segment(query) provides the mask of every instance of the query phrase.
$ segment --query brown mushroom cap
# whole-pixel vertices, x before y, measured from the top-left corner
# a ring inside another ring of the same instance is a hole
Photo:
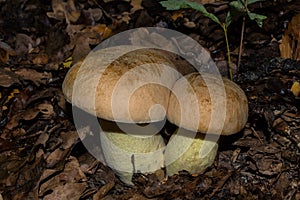
[[[63,85],[63,91],[68,101],[72,102],[72,104],[98,117],[108,120],[129,123],[145,123],[162,120],[165,118],[169,100],[170,90],[175,82],[179,77],[179,73],[176,71],[172,62],[158,51],[151,49],[138,49],[138,47],[128,46],[119,46],[99,50],[88,56],[82,64],[71,68],[65,78]],[[119,57],[116,55],[123,55]],[[158,105],[162,107],[155,107]]]
[[[182,128],[193,131],[205,133],[229,135],[239,132],[245,125],[248,117],[248,103],[246,95],[238,85],[227,79],[222,79],[214,75],[202,73],[191,73],[179,79],[175,84],[173,88],[169,103],[167,115],[168,120]],[[212,112],[218,113],[212,119]],[[223,87],[226,90],[222,90]]]

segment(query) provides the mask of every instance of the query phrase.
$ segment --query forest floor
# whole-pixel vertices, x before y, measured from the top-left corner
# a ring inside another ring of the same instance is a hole
[[[61,87],[65,76],[70,67],[83,59],[101,41],[123,31],[140,27],[164,27],[184,33],[196,40],[208,50],[222,73],[227,76],[226,46],[222,28],[199,12],[189,9],[184,9],[177,11],[168,11],[156,1],[113,1],[73,0],[63,1],[11,0],[0,0],[0,199],[8,200],[27,199],[144,199],[291,199],[300,200],[300,71],[299,40],[300,5],[298,0],[257,2],[248,8],[252,11],[267,16],[261,29],[254,21],[246,20],[246,25],[241,66],[237,68],[242,18],[234,19],[228,29],[228,33],[234,72],[234,80],[246,93],[249,103],[249,116],[245,129],[234,135],[220,138],[218,153],[214,163],[203,174],[197,175],[184,171],[162,180],[160,173],[146,175],[134,174],[132,187],[121,182],[111,169],[91,156],[79,139],[74,123],[70,104],[66,102]],[[282,58],[279,46],[290,22],[298,13],[298,31],[287,33],[295,46],[293,58]],[[229,8],[227,2],[211,1],[204,7],[223,21]]]

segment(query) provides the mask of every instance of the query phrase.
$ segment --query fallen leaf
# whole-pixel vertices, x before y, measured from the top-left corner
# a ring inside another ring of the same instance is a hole
[[[179,18],[183,18],[183,11],[181,10],[177,10],[179,11],[174,11],[172,15],[172,19],[175,21]]]
[[[10,54],[11,55],[15,55],[15,52],[7,43],[0,41],[0,62],[5,63],[7,63],[9,59]]]
[[[62,20],[66,19],[68,23],[69,22],[76,22],[79,18],[81,14],[80,10],[77,9],[75,4],[74,1],[75,0],[69,0],[66,2],[65,2],[61,0],[52,0],[52,8],[53,12],[47,12],[47,16],[58,20]]]
[[[81,26],[77,26],[69,25],[67,31],[71,39],[71,46],[74,46],[74,48],[72,56],[72,63],[76,63],[83,60],[91,50],[90,45],[94,45],[98,44],[103,40],[110,36],[112,32],[112,30],[104,24],[98,24],[94,26],[88,26],[84,28]]]
[[[0,86],[5,87],[9,87],[14,84],[20,82],[19,80],[19,76],[14,73],[15,72],[10,71],[10,69],[2,68],[0,68]]]
[[[113,181],[111,182],[110,182],[101,187],[97,192],[97,193],[93,195],[93,200],[96,200],[104,198],[107,193],[115,186],[115,182]]]
[[[45,119],[51,118],[51,117],[55,115],[54,109],[52,105],[49,103],[42,103],[37,106],[37,107],[42,115],[42,118]]]
[[[66,59],[65,60],[63,63],[63,68],[70,68],[72,64],[72,57],[70,57]]]
[[[23,68],[16,71],[14,72],[21,77],[26,80],[30,80],[33,81],[38,87],[41,84],[46,84],[51,77],[52,79],[52,75],[51,72],[45,72],[47,71],[41,72],[39,72],[33,69],[27,68]]]
[[[102,18],[103,14],[102,10],[99,8],[93,8],[95,9],[90,8],[86,10],[82,10],[82,15],[84,19],[85,20],[83,20],[85,24],[92,25],[94,26],[98,20],[100,20]]]
[[[9,130],[12,130],[18,126],[19,126],[20,120],[30,121],[31,120],[35,118],[41,113],[43,118],[46,119],[51,117],[54,113],[53,107],[51,104],[47,103],[41,103],[32,108],[27,109],[17,113],[18,114],[13,115],[6,125],[5,128]]]
[[[27,35],[22,33],[18,33],[16,36],[16,45],[15,50],[18,55],[26,54],[30,53],[33,49],[35,45],[35,43],[30,36]]]
[[[44,197],[41,199],[47,199],[51,200],[56,199],[66,199],[79,200],[82,193],[85,189],[87,186],[86,180],[86,176],[84,174],[80,169],[80,167],[77,159],[76,158],[71,156],[65,166],[64,170],[60,173],[56,174],[51,178],[49,180],[45,179],[46,180],[40,179],[40,183],[42,183],[40,186],[39,197]],[[48,176],[42,175],[42,176],[43,178]]]
[[[140,4],[142,4],[142,0],[131,0],[131,3],[130,3],[132,7],[130,11],[130,12],[132,15],[135,11],[143,9],[143,6]]]
[[[41,65],[48,64],[49,58],[47,54],[39,54],[37,55],[33,58],[32,63],[36,65]]]
[[[297,82],[294,82],[290,90],[291,90],[294,95],[295,96],[297,96],[295,97],[299,96],[300,92],[300,86],[299,82],[295,81]]]
[[[296,60],[300,60],[300,13],[296,15],[295,15],[290,22],[287,29],[282,37],[282,41],[280,45],[279,45],[281,57],[284,58],[291,58]]]

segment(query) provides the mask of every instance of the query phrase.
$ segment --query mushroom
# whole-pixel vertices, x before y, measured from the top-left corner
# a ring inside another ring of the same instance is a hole
[[[152,49],[145,49],[138,47],[124,45],[98,50],[91,53],[84,61],[81,65],[74,65],[67,74],[63,83],[63,92],[67,100],[77,107],[103,120],[107,120],[114,123],[109,125],[118,126],[118,128],[112,128],[109,126],[101,127],[100,140],[103,154],[107,165],[113,169],[118,175],[122,181],[128,184],[132,184],[131,180],[133,173],[137,172],[146,173],[154,172],[164,166],[163,151],[165,145],[162,136],[158,133],[160,129],[158,126],[165,120],[170,94],[170,90],[175,82],[180,77],[172,62],[161,53]],[[136,125],[141,123],[143,126]],[[156,124],[151,126],[152,122]]]
[[[168,106],[167,115],[168,120],[179,127],[177,131],[170,139],[166,147],[164,155],[167,174],[172,175],[177,173],[183,169],[192,173],[202,173],[207,167],[211,165],[217,152],[219,135],[230,135],[238,132],[245,126],[248,116],[248,104],[246,95],[238,85],[227,79],[218,77],[214,75],[203,73],[191,73],[179,79],[173,87]]]

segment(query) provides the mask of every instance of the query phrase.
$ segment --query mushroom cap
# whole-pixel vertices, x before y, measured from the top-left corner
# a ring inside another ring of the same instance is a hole
[[[190,131],[184,129],[178,128],[176,133],[172,135],[166,147],[164,155],[165,159],[166,171],[168,176],[173,176],[171,175],[176,174],[180,171],[185,170],[191,173],[202,173],[207,167],[211,166],[214,161],[216,154],[217,154],[218,144],[213,138],[207,139],[204,134],[198,133],[194,133]]]
[[[248,116],[248,103],[247,98],[243,90],[235,83],[227,79],[218,77],[211,74],[201,73],[191,73],[177,80],[172,90],[168,107],[167,117],[169,121],[178,126],[189,130],[204,133],[230,135],[238,132],[245,126]]]
[[[90,54],[81,65],[74,65],[69,71],[66,76],[62,86],[66,99],[74,105],[100,118],[108,120],[129,123],[145,123],[162,120],[165,118],[169,100],[170,90],[175,82],[179,78],[179,74],[170,60],[156,50],[124,45],[98,50]]]

